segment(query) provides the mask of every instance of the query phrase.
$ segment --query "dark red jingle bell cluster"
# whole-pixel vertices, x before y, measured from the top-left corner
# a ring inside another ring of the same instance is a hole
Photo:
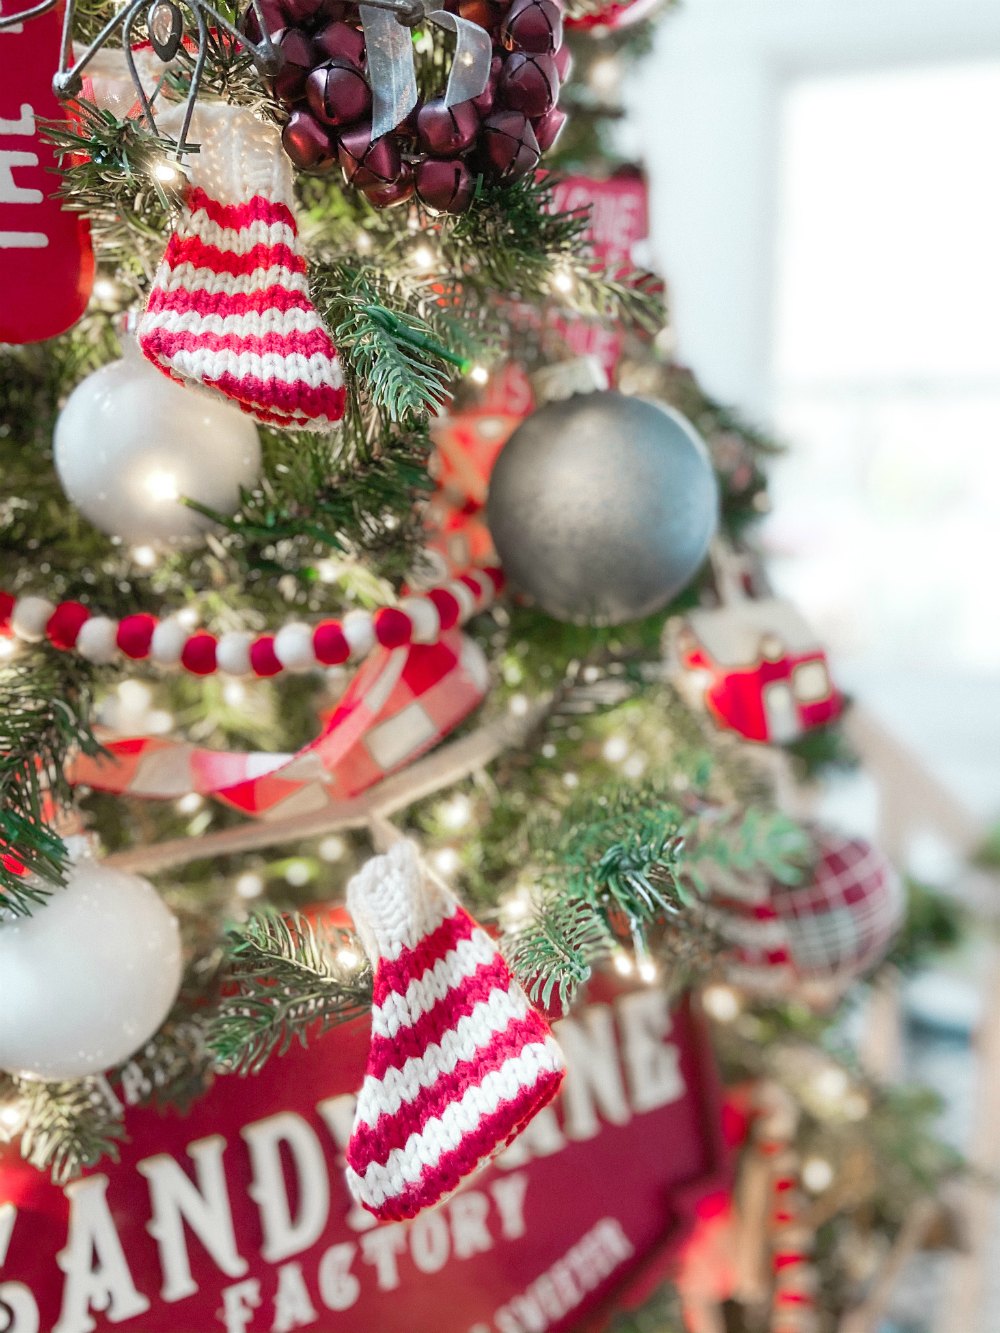
[[[443,95],[422,99],[400,126],[372,142],[372,90],[368,80],[365,41],[357,6],[340,0],[260,0],[264,21],[284,60],[271,84],[273,93],[292,111],[282,137],[285,151],[299,169],[325,173],[339,163],[345,178],[380,209],[405,202],[415,195],[428,208],[441,213],[460,213],[470,205],[478,175],[490,182],[511,183],[533,171],[542,153],[555,143],[566,117],[557,107],[560,85],[569,74],[570,55],[562,45],[562,0],[442,0],[441,6],[489,30],[494,51],[488,85],[479,97],[445,108]],[[259,25],[252,8],[242,20],[249,37],[259,40]]]

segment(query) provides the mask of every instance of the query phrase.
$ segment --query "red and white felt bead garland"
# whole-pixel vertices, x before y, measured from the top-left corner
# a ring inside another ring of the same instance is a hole
[[[55,603],[37,594],[16,597],[0,590],[0,635],[9,634],[27,643],[48,642],[61,651],[74,651],[94,664],[107,664],[125,658],[205,676],[216,672],[233,677],[272,677],[283,671],[304,671],[364,660],[376,646],[391,649],[411,644],[430,644],[490,605],[503,583],[501,570],[493,567],[472,570],[425,592],[403,598],[398,607],[382,607],[373,612],[357,609],[315,625],[295,621],[273,631],[254,635],[239,630],[217,635],[188,625],[178,614],[160,618],[144,611],[117,620],[94,612],[76,600]]]

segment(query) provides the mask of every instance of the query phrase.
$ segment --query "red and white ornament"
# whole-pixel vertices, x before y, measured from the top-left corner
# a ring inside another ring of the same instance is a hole
[[[144,355],[168,376],[212,388],[261,422],[300,429],[328,429],[344,416],[345,392],[337,351],[308,293],[305,258],[293,210],[292,170],[280,151],[280,134],[243,107],[198,103],[190,134],[201,145],[190,169],[191,185],[136,331]],[[175,112],[160,117],[161,128],[170,129]]]
[[[423,871],[412,843],[402,841],[367,864],[348,886],[347,905],[374,968],[372,1041],[347,1152],[347,1183],[355,1199],[382,1221],[409,1218],[443,1200],[513,1140],[533,1116],[555,1096],[564,1077],[564,1059],[545,1021],[534,1011],[493,942],[446,889]]]
[[[826,652],[818,637],[792,604],[777,598],[750,600],[742,597],[716,608],[699,608],[687,613],[674,634],[674,653],[679,667],[678,683],[690,700],[707,709],[718,725],[753,741],[779,743],[790,741],[807,731],[833,721],[842,709],[842,697],[831,680]]]
[[[0,301],[0,343],[25,344],[47,339],[63,333],[79,319],[86,307],[93,281],[94,262],[87,222],[82,214],[65,210],[59,197],[58,161],[54,146],[42,133],[45,122],[63,122],[66,114],[52,91],[52,78],[59,66],[62,45],[63,3],[30,21],[0,29],[0,66],[3,70],[4,105],[0,123]]]
[[[873,969],[885,956],[905,917],[905,893],[899,876],[884,854],[861,837],[846,837],[829,829],[814,829],[815,861],[812,871],[801,884],[791,886],[771,883],[758,892],[750,885],[745,897],[716,893],[709,902],[710,922],[729,946],[727,973],[734,982],[767,991],[782,991],[799,987],[813,988],[818,996],[839,994],[849,983]]]

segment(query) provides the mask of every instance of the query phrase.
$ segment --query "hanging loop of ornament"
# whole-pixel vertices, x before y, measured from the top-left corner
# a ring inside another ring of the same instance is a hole
[[[62,63],[53,78],[53,92],[63,100],[77,96],[81,90],[84,71],[97,54],[115,38],[120,40],[123,57],[145,121],[153,134],[157,133],[151,99],[139,75],[132,49],[132,32],[137,22],[145,12],[151,45],[164,63],[176,57],[184,38],[183,14],[176,0],[130,0],[109,19],[76,59],[72,60],[76,0],[66,0],[63,18]],[[269,35],[260,7],[260,0],[251,0],[251,7],[259,22],[261,39],[255,43],[213,5],[204,0],[183,0],[197,30],[196,50],[183,123],[177,142],[178,155],[191,148],[187,136],[204,73],[209,31],[223,33],[249,52],[262,77],[273,77],[282,64],[281,54]],[[28,10],[0,15],[0,32],[50,12],[57,7],[59,0],[44,0]]]

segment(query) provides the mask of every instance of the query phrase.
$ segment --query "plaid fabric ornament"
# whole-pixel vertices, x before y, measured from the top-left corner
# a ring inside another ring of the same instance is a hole
[[[168,244],[136,334],[145,357],[172,378],[199,384],[220,393],[261,422],[300,429],[327,429],[343,417],[346,391],[336,349],[310,297],[306,279],[306,262],[292,208],[293,186],[290,165],[280,150],[280,133],[241,107],[199,103],[191,130],[201,149],[191,160],[191,188]]]
[[[758,898],[714,895],[709,906],[709,921],[730,947],[728,972],[734,982],[765,990],[785,990],[801,981],[837,991],[878,964],[884,958],[905,916],[905,895],[898,875],[883,853],[862,838],[849,838],[828,829],[814,829],[816,858],[814,871],[803,883],[791,886],[770,884]]]
[[[451,893],[422,870],[413,844],[403,841],[369,862],[348,886],[347,905],[374,969],[372,1042],[347,1155],[347,1183],[356,1200],[382,1221],[408,1218],[441,1201],[508,1144],[557,1092],[565,1072],[562,1054],[542,1017],[534,1011],[490,937],[465,912]]]

